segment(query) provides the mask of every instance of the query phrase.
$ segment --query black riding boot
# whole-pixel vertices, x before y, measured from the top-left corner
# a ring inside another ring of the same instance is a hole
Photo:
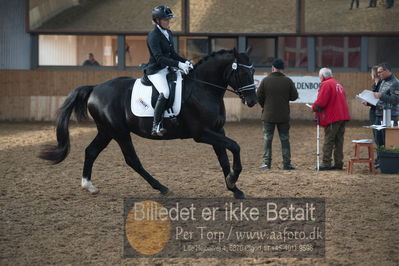
[[[154,110],[154,118],[152,130],[151,135],[156,136],[162,136],[166,133],[166,129],[162,128],[161,125],[162,120],[163,116],[166,106],[168,99],[164,98],[164,97],[163,93],[160,93]]]

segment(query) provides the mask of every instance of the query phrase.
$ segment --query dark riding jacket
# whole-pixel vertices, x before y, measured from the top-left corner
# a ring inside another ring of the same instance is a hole
[[[187,60],[177,54],[174,48],[172,32],[168,29],[167,31],[169,35],[170,42],[166,37],[160,30],[156,25],[155,27],[148,35],[147,40],[147,44],[150,54],[150,58],[148,63],[145,67],[144,70],[147,75],[151,75],[156,73],[160,70],[168,66],[173,67],[178,67],[178,62],[184,62]]]
[[[383,116],[383,109],[387,107],[391,108],[391,115],[395,116],[399,116],[399,81],[393,73],[392,75],[388,77],[384,80],[382,80],[379,90],[381,94],[380,100],[377,102],[376,109],[376,115],[379,116]]]

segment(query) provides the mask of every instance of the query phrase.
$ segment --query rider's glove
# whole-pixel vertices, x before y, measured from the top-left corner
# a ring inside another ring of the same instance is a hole
[[[184,74],[188,74],[190,69],[190,64],[185,63],[181,62],[179,62],[178,65],[179,69],[181,69],[182,70]]]
[[[191,62],[191,61],[188,60],[184,63],[187,64],[188,64],[191,70],[192,68],[193,70],[193,66]]]

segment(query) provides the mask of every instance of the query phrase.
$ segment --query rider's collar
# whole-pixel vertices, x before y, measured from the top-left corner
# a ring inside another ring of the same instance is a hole
[[[167,30],[163,28],[158,24],[155,26],[157,26],[159,30],[163,33],[168,40],[169,40],[169,34]]]

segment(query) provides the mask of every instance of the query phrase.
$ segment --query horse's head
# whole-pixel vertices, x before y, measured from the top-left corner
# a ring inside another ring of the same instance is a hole
[[[238,95],[241,99],[243,103],[252,108],[257,102],[256,89],[254,81],[254,75],[255,69],[252,64],[247,53],[239,53],[233,48],[233,54],[234,58],[233,61],[226,71],[227,75],[226,80],[228,85],[230,85]]]

